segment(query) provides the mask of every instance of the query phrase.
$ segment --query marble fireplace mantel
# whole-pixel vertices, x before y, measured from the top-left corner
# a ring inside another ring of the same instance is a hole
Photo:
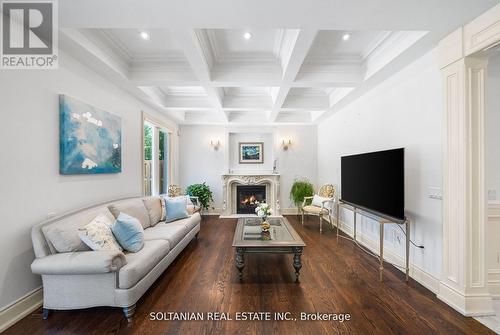
[[[221,215],[221,217],[231,217],[244,216],[236,214],[236,185],[266,185],[266,202],[270,205],[273,212],[273,216],[281,216],[279,199],[280,191],[280,174],[250,172],[248,173],[236,173],[224,174],[222,175],[223,197],[223,205]]]

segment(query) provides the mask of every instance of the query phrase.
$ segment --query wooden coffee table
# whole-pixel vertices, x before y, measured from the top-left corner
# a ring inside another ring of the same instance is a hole
[[[299,276],[302,265],[301,260],[303,249],[306,245],[299,235],[290,224],[286,218],[282,217],[273,217],[266,220],[272,225],[267,234],[262,232],[260,225],[261,219],[254,217],[247,218],[239,218],[234,236],[233,245],[236,250],[236,266],[239,272],[239,278],[242,279],[243,274],[242,272],[245,265],[244,258],[245,254],[267,253],[278,254],[294,254],[293,262],[293,266],[295,270],[296,282],[299,282]]]

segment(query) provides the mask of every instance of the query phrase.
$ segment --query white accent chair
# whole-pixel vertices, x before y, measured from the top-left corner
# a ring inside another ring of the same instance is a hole
[[[327,216],[333,229],[334,225],[333,220],[334,214],[335,190],[332,184],[324,184],[319,190],[318,194],[314,196],[305,197],[301,207],[302,220],[302,225],[304,225],[304,216],[308,215],[318,216],[319,220],[319,225],[320,233],[322,233],[322,220]],[[316,197],[319,203],[314,201]]]

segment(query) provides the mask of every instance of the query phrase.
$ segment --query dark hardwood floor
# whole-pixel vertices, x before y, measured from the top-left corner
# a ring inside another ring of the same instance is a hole
[[[6,334],[315,334],[494,334],[474,319],[464,317],[437,299],[434,294],[412,280],[407,284],[404,280],[403,273],[386,264],[385,281],[381,284],[378,279],[378,265],[375,259],[361,251],[350,242],[342,239],[337,244],[334,231],[327,228],[320,236],[317,222],[312,220],[302,228],[297,217],[289,216],[289,220],[307,244],[302,258],[301,283],[295,284],[291,255],[247,255],[243,281],[239,281],[234,262],[234,251],[231,245],[237,220],[208,217],[204,219],[198,241],[193,241],[157,281],[138,303],[134,324],[127,324],[119,308],[97,308],[82,310],[52,312],[48,320],[42,321],[41,310],[27,317],[6,331]],[[173,312],[227,312],[233,315],[237,312],[250,311],[290,312],[298,318],[301,312],[350,313],[352,320],[343,322],[317,321],[150,321],[150,312]]]

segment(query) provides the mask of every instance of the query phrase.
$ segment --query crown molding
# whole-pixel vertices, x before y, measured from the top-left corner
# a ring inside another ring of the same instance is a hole
[[[130,63],[132,59],[132,52],[117,38],[111,34],[111,33],[104,29],[100,29],[98,30],[98,34],[97,36],[99,37],[104,41],[108,42],[110,47],[121,57],[125,60]]]
[[[398,31],[389,33],[367,56],[363,64],[365,75],[365,79],[369,78],[384,67],[426,35],[429,32],[421,31]]]
[[[391,31],[384,31],[379,33],[377,37],[372,40],[364,49],[361,53],[360,55],[360,59],[363,63],[387,38],[391,35]]]
[[[213,68],[218,58],[215,47],[212,42],[210,35],[213,35],[213,31],[205,29],[199,29],[195,31],[195,35],[200,46],[204,57],[206,62],[210,69]]]

